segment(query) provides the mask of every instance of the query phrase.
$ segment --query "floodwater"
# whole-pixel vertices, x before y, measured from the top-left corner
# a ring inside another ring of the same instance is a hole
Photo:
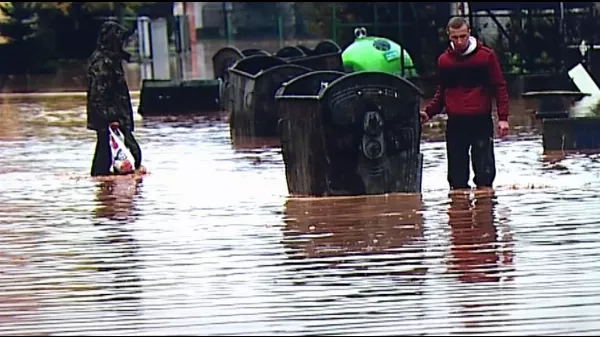
[[[441,140],[423,141],[425,161],[423,195],[394,195],[352,198],[303,199],[288,197],[282,159],[276,143],[231,144],[227,122],[218,117],[199,119],[138,119],[136,135],[144,150],[144,164],[151,173],[137,181],[129,178],[100,182],[88,177],[95,138],[85,127],[83,97],[5,99],[1,106],[0,153],[0,335],[59,335],[92,334],[303,335],[428,335],[451,334],[512,335],[596,334],[600,332],[600,195],[600,155],[543,156],[540,135],[524,126],[496,144],[498,173],[495,190],[449,195],[445,179],[445,147]]]

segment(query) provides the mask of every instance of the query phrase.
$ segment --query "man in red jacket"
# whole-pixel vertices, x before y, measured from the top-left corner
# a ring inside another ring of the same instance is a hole
[[[491,187],[496,176],[494,149],[493,145],[494,127],[492,116],[492,98],[496,99],[499,133],[502,138],[508,133],[509,104],[506,83],[495,52],[470,35],[470,28],[467,20],[461,17],[450,18],[447,28],[451,46],[437,59],[438,84],[434,97],[421,113],[421,119],[423,123],[444,110],[448,116],[446,134],[448,173],[448,180],[451,189],[469,188],[468,182],[470,174],[469,158],[473,166],[474,174],[474,182],[477,187]],[[468,157],[471,149],[471,158]]]

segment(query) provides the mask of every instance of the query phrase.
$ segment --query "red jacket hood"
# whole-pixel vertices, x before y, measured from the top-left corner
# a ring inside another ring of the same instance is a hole
[[[453,56],[463,56],[463,55],[456,52],[452,46],[453,45],[449,45],[447,49],[446,48],[446,53],[450,54]],[[476,42],[476,46],[472,53],[468,54],[470,55],[477,51],[480,48],[484,46],[482,41],[474,37],[472,38],[474,38]]]

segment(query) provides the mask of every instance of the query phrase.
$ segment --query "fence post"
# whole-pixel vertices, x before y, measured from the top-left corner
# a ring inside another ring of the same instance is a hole
[[[280,14],[278,14],[278,21],[277,19],[278,25],[278,31],[279,43],[279,47],[280,49],[283,48],[284,44],[284,25],[283,16]]]
[[[373,2],[373,15],[374,21],[373,25],[374,35],[379,35],[378,16],[378,7],[377,2]]]
[[[398,2],[398,41],[397,41],[400,46],[401,54],[401,66],[402,70],[401,75],[403,78],[405,75],[405,55],[404,42],[402,38],[402,2]],[[414,64],[414,59],[413,62]]]
[[[337,43],[337,23],[336,8],[335,3],[332,3],[332,40]]]
[[[223,2],[223,8],[225,23],[225,27],[227,39],[227,43],[229,46],[232,42],[232,29],[231,24],[232,26],[231,14],[233,7],[232,2]]]
[[[145,16],[141,16],[137,18],[138,51],[138,53],[141,66],[141,81],[152,78],[152,63],[150,28],[150,18]],[[141,82],[140,85],[141,88]]]

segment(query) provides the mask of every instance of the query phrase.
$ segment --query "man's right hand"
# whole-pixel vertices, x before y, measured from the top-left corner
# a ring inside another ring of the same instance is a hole
[[[111,129],[115,129],[119,128],[119,122],[111,122],[113,123],[109,123],[111,124],[109,125]]]
[[[425,122],[429,121],[429,117],[425,111],[420,111],[420,119],[421,123],[427,123]]]

